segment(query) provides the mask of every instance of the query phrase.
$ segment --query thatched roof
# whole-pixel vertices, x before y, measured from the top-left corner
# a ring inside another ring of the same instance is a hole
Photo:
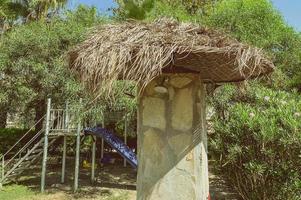
[[[235,82],[256,77],[271,72],[275,66],[264,55],[260,49],[250,47],[215,31],[193,24],[189,24],[179,23],[173,20],[167,19],[159,19],[152,23],[134,22],[126,22],[102,25],[93,31],[86,41],[70,52],[70,67],[80,75],[82,81],[92,88],[110,89],[116,80],[120,79],[133,80],[140,84],[145,85],[155,77],[163,73],[199,73],[204,82]]]

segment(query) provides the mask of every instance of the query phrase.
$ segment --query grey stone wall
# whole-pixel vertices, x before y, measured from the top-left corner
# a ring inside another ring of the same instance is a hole
[[[139,99],[138,120],[138,158],[139,162],[137,186],[137,200],[205,200],[209,192],[208,177],[207,154],[207,143],[205,121],[205,94],[204,87],[198,75],[190,74],[167,74],[159,77],[151,82],[140,95]],[[163,86],[169,90],[164,93],[157,92],[158,86]]]

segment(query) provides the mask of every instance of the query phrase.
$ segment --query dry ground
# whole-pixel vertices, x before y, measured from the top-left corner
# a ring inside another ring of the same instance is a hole
[[[85,169],[81,167],[79,183],[80,190],[76,193],[73,192],[73,180],[74,168],[73,166],[74,160],[70,159],[67,163],[66,178],[66,184],[60,184],[60,179],[61,169],[59,164],[49,164],[47,169],[46,190],[45,194],[39,194],[40,180],[40,173],[41,169],[37,167],[26,171],[23,176],[18,179],[14,184],[6,186],[3,191],[0,191],[0,199],[3,200],[60,200],[70,200],[74,199],[79,200],[135,200],[136,192],[136,171],[129,166],[125,168],[121,165],[108,165],[103,168],[98,168],[96,171],[96,175],[97,179],[96,183],[92,185],[90,181],[90,169]],[[232,189],[227,187],[223,179],[216,175],[210,174],[211,194],[211,200],[238,200],[237,195],[230,192]]]

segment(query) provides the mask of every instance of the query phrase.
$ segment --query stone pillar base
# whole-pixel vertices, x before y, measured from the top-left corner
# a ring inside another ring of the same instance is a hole
[[[209,191],[207,157],[207,149],[205,121],[205,94],[204,87],[198,75],[191,74],[181,74],[177,75],[163,75],[152,81],[144,90],[139,98],[138,121],[138,160],[139,158],[137,197],[138,200],[203,200],[207,199]],[[162,90],[162,86],[168,90]]]

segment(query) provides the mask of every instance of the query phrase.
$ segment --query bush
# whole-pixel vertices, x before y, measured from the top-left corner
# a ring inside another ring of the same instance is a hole
[[[228,177],[230,183],[239,193],[245,199],[287,199],[294,200],[301,199],[301,103],[300,96],[296,93],[290,93],[268,89],[258,85],[252,85],[252,87],[247,87],[242,95],[234,86],[227,85],[217,91],[211,101],[216,110],[213,120],[214,133],[211,135],[210,150],[215,159],[220,161],[218,168]]]
[[[6,152],[28,131],[27,129],[8,128],[5,129],[0,129],[0,154],[4,154]],[[33,136],[34,132],[33,130],[32,132],[28,134],[28,136],[29,138]],[[20,147],[25,144],[19,144]],[[26,141],[25,139],[24,141]]]

